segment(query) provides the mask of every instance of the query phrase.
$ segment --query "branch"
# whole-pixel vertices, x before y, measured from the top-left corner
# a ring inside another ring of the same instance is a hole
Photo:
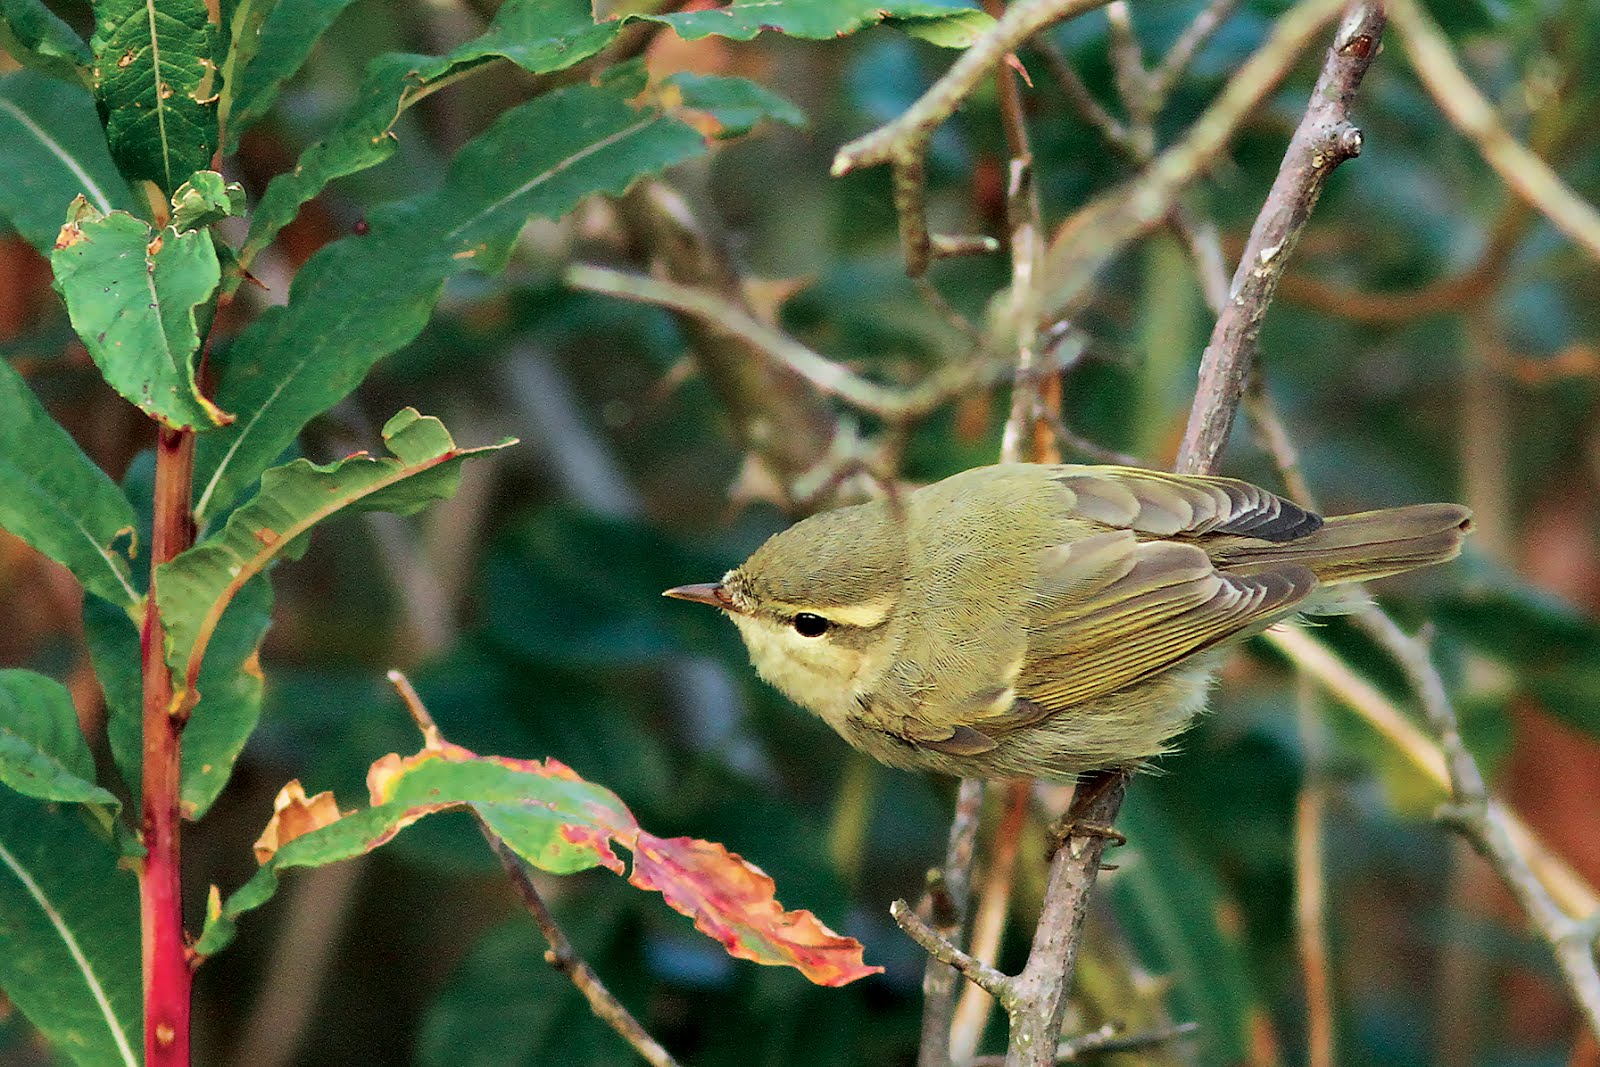
[[[1412,0],[1393,0],[1389,8],[1400,40],[1417,75],[1451,123],[1476,146],[1485,160],[1520,198],[1548,218],[1553,225],[1596,259],[1600,259],[1600,211],[1573,192],[1539,156],[1515,140],[1500,121],[1492,105],[1464,74],[1439,26]]]
[[[1381,5],[1375,3],[1356,5],[1342,21],[1306,111],[1294,135],[1267,200],[1254,225],[1233,278],[1231,300],[1217,321],[1202,359],[1196,396],[1180,451],[1178,470],[1185,473],[1213,472],[1230,431],[1254,358],[1261,324],[1289,258],[1333,168],[1360,153],[1361,135],[1348,119],[1351,101],[1377,50],[1385,23]]]
[[[970,875],[985,787],[980,779],[963,779],[959,786],[944,867],[935,874],[928,895],[933,923],[941,937],[947,942],[958,935],[964,925],[970,897]],[[945,1067],[950,1064],[950,1031],[955,1002],[957,975],[954,969],[933,956],[926,967],[924,977],[924,1012],[919,1044],[918,1067]]]
[[[1047,26],[1104,5],[1108,0],[1017,0],[988,33],[964,51],[947,72],[917,102],[890,123],[842,147],[835,157],[831,172],[837,177],[865,167],[888,163],[893,167],[894,193],[908,275],[923,275],[932,259],[941,254],[973,250],[964,244],[942,248],[927,230],[925,196],[925,157],[933,132],[956,111],[980,82],[1005,56]]]
[[[480,830],[500,861],[515,891],[538,926],[549,946],[544,958],[548,964],[567,977],[589,1003],[593,1013],[629,1044],[651,1067],[677,1067],[676,1061],[642,1026],[602,983],[598,976],[580,956],[542,898],[521,858],[500,838],[474,809],[473,813]],[[428,745],[437,746],[443,742],[442,735],[428,710],[406,676],[398,670],[390,670],[386,676],[398,692]]]
[[[1310,102],[1251,235],[1246,258],[1235,277],[1234,296],[1219,320],[1202,366],[1201,383],[1178,462],[1180,472],[1213,471],[1222,440],[1207,450],[1201,427],[1230,424],[1246,386],[1243,374],[1206,377],[1206,364],[1247,368],[1255,335],[1275,287],[1272,282],[1247,284],[1255,263],[1280,271],[1337,155],[1359,145],[1359,135],[1345,120],[1349,100],[1377,51],[1384,20],[1377,4],[1353,3],[1325,60]],[[1017,1003],[1011,1010],[1011,1039],[1006,1062],[1009,1067],[1044,1067],[1053,1061],[1083,923],[1107,839],[1099,833],[1071,836],[1052,859],[1041,915],[1027,964],[1012,986]],[[1081,782],[1067,817],[1069,827],[1110,827],[1120,809],[1130,772],[1113,769]],[[1316,7],[1308,2],[1295,10],[1305,18],[1314,17]],[[1167,201],[1156,218],[1165,217],[1172,203]],[[1159,159],[1148,174],[1161,168]]]
[[[904,899],[893,901],[890,911],[897,924],[932,957],[957,971],[1004,1004],[1010,997],[1011,978],[992,966],[963,951],[937,932],[918,916]]]
[[[822,394],[833,396],[859,410],[890,422],[907,422],[924,417],[984,377],[985,365],[974,362],[944,365],[915,387],[901,388],[876,384],[797,342],[782,331],[760,322],[733,301],[708,291],[684,285],[588,265],[577,265],[568,269],[564,281],[577,289],[658,305],[682,313],[707,328],[737,339],[743,347],[799,377]]]
[[[1057,231],[1041,273],[1041,302],[1046,316],[1066,316],[1078,310],[1098,272],[1130,242],[1165,221],[1183,189],[1213,165],[1238,128],[1277,87],[1304,51],[1337,15],[1343,0],[1303,0],[1276,21],[1266,41],[1245,61],[1209,107],[1179,141],[1160,153],[1136,179],[1090,203]]]
[[[1059,1064],[1083,1062],[1085,1058],[1114,1053],[1141,1051],[1159,1046],[1180,1037],[1196,1032],[1199,1028],[1197,1023],[1185,1022],[1135,1034],[1124,1034],[1117,1025],[1109,1023],[1095,1030],[1061,1042],[1057,1048],[1055,1062]],[[970,1067],[1002,1067],[1003,1057],[984,1056],[973,1058]]]
[[[1542,939],[1550,945],[1559,968],[1590,1030],[1600,1038],[1600,961],[1595,952],[1593,929],[1600,921],[1600,908],[1593,908],[1577,923],[1560,907],[1534,871],[1512,829],[1506,809],[1490,797],[1481,770],[1460,736],[1458,720],[1442,679],[1424,641],[1404,633],[1384,612],[1375,609],[1355,617],[1358,624],[1396,659],[1421,702],[1429,724],[1444,753],[1451,798],[1440,817],[1466,836],[1499,874]]]

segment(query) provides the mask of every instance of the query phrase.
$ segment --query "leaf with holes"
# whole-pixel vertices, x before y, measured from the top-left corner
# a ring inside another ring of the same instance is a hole
[[[22,70],[0,78],[0,158],[6,161],[5,181],[0,181],[0,213],[32,246],[48,256],[74,197],[83,196],[101,212],[134,209],[135,201],[110,156],[90,92],[34,71]]]
[[[109,384],[147,414],[178,430],[207,429],[233,420],[199,392],[193,362],[201,341],[195,310],[208,300],[220,281],[220,266],[209,232],[157,231],[138,218],[120,211],[104,215],[81,197],[72,203],[51,257],[55,287],[65,300],[73,326]]]
[[[612,846],[620,845],[633,853],[632,885],[660,892],[670,906],[693,919],[698,929],[719,941],[731,955],[764,964],[792,966],[818,985],[839,986],[882,970],[863,964],[861,944],[828,929],[810,911],[783,911],[769,876],[719,844],[688,838],[660,838],[643,831],[622,801],[611,791],[585,780],[562,763],[479,755],[435,737],[416,756],[385,755],[367,772],[370,807],[333,819],[326,794],[307,800],[297,781],[287,786],[257,850],[263,868],[225,903],[212,906],[198,950],[216,952],[232,935],[237,917],[271,898],[282,869],[318,866],[370,852],[425,815],[470,806],[519,857],[540,869],[562,875],[600,866],[622,875],[626,867]]]
[[[454,493],[463,460],[514,444],[511,438],[493,446],[460,449],[439,421],[406,408],[389,420],[382,433],[393,458],[376,458],[362,452],[322,467],[302,459],[267,472],[258,495],[231,515],[224,529],[157,569],[156,597],[168,638],[167,656],[178,686],[196,700],[201,668],[208,646],[238,592],[279,558],[297,558],[304,548],[306,535],[318,522],[342,511],[388,511],[406,515]]]
[[[59,1053],[80,1065],[137,1067],[142,1059],[139,903],[135,875],[118,867],[118,851],[92,830],[78,809],[58,807],[0,790],[0,946],[0,988]]]
[[[169,196],[192,172],[209,166],[216,142],[216,100],[215,27],[209,23],[204,0],[106,0],[95,4],[97,23],[91,42],[95,93],[100,103],[112,156],[128,180],[151,179]]]

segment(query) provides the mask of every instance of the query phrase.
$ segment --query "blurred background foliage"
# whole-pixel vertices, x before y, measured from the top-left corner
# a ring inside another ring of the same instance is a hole
[[[886,913],[942,857],[953,784],[865,765],[826,728],[758,683],[724,620],[658,596],[667,585],[714,579],[786,520],[768,501],[734,499],[744,460],[671,315],[566,288],[561,272],[574,261],[640,267],[643,251],[609,202],[591,202],[560,222],[529,225],[505,274],[455,279],[427,330],[303,438],[318,461],[370,446],[388,413],[415,402],[472,445],[516,433],[525,444],[467,470],[460,495],[411,521],[378,514],[340,521],[279,576],[263,721],[214,811],[184,842],[193,926],[208,882],[236,887],[254,868],[249,847],[287,778],[358,801],[368,763],[417,739],[382,672],[407,668],[449,738],[480,752],[556,757],[618,792],[652,831],[717,839],[774,875],[781,898],[862,939],[885,974],[836,991],[810,987],[798,974],[733,961],[658,901],[598,872],[551,882],[548,891],[580,952],[685,1064],[909,1064],[914,1060],[923,958]],[[1502,792],[1590,882],[1600,881],[1600,419],[1600,271],[1517,201],[1438,111],[1391,42],[1360,90],[1363,156],[1335,174],[1266,325],[1262,347],[1270,389],[1328,512],[1438,499],[1468,502],[1480,522],[1469,560],[1382,586],[1383,600],[1411,624],[1430,620],[1471,741]],[[1084,969],[1080,1025],[1120,1018],[1131,944],[1137,988],[1201,1029],[1155,1061],[1288,1065],[1304,1062],[1305,1008],[1293,927],[1293,811],[1310,769],[1330,783],[1327,889],[1340,1062],[1355,1065],[1574,1065],[1600,1062],[1593,1039],[1582,1039],[1552,965],[1481,861],[1430,821],[1433,794],[1366,726],[1335,706],[1320,707],[1314,745],[1297,731],[1291,675],[1280,660],[1253,648],[1232,661],[1209,715],[1132,791]],[[196,1062],[249,1064],[620,1065],[632,1056],[553,970],[469,819],[441,816],[361,861],[301,875],[198,975]],[[973,341],[904,276],[885,170],[828,179],[834,149],[908,107],[953,55],[887,27],[836,41],[681,39],[661,30],[639,41],[652,74],[724,72],[754,79],[798,105],[804,127],[766,123],[667,175],[786,328],[821,353],[894,382],[971,354]],[[1114,262],[1081,320],[1091,345],[1064,377],[1066,421],[1091,440],[1165,464],[1175,449],[1210,320],[1190,263],[1174,239],[1156,234]],[[1600,10],[1585,0],[1442,0],[1429,6],[1507,122],[1589,200],[1599,199]],[[336,21],[268,118],[245,136],[233,169],[253,198],[342,112],[368,59],[389,50],[437,54],[482,31],[493,0],[356,0]],[[436,187],[453,152],[503,108],[549,85],[503,66],[434,95],[401,118],[395,158],[326,190],[254,265],[269,303],[316,248],[357,229],[370,206]],[[148,442],[145,420],[106,389],[70,330],[43,261],[20,238],[0,240],[0,346],[99,463],[120,478]],[[102,755],[104,710],[82,643],[75,585],[62,571],[0,534],[0,660],[66,679]],[[1002,232],[1005,147],[994,92],[987,89],[935,137],[929,175],[933,219],[952,232]],[[1038,54],[1022,53],[1035,87],[1024,92],[1046,220],[1053,223],[1132,172],[1069,107]],[[1236,252],[1265,193],[1316,72],[1311,55],[1242,131],[1193,198]],[[919,426],[905,447],[904,477],[928,481],[996,457],[1006,391],[969,395]],[[1196,116],[1286,5],[1243,2],[1183,77],[1156,133],[1163,144]],[[1010,273],[998,256],[942,262],[931,279],[955,310],[981,324]],[[1102,101],[1115,100],[1104,14],[1089,14],[1050,35]],[[1030,825],[1003,965],[1024,954],[1042,867],[1042,837]],[[1134,30],[1149,55],[1163,53],[1201,4],[1134,3]],[[1395,670],[1352,627],[1334,620],[1320,633],[1398,699],[1408,700]],[[1225,461],[1228,472],[1277,486],[1271,461],[1241,429]],[[0,1011],[0,1058],[23,1065],[45,1059],[20,1017]]]

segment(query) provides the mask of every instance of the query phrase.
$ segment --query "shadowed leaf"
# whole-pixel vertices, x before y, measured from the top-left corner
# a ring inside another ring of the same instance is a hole
[[[94,784],[95,772],[94,761],[78,723],[71,697],[65,687],[48,677],[25,670],[0,670],[0,782],[23,794],[43,800],[119,805],[114,795]]]
[[[319,827],[317,819],[299,817],[305,793],[295,781],[280,795],[279,810],[295,810],[301,836],[290,836],[291,827],[277,816],[268,828],[276,846],[257,875],[210,915],[197,950],[212,953],[228,943],[237,916],[265,902],[276,891],[277,871],[290,867],[317,866],[369,852],[418,819],[438,811],[470,805],[521,858],[541,869],[564,875],[599,865],[621,875],[625,868],[612,846],[618,843],[633,853],[632,885],[660,892],[671,907],[694,919],[697,928],[720,942],[731,955],[765,964],[792,966],[819,985],[841,985],[882,970],[862,963],[860,943],[829,930],[808,911],[784,911],[775,898],[772,879],[719,844],[688,838],[661,839],[640,829],[625,805],[610,790],[586,781],[561,763],[480,755],[439,740],[413,756],[386,755],[373,764],[367,777],[371,806]]]
[[[0,48],[20,63],[61,79],[77,80],[84,77],[92,56],[85,42],[40,0],[0,0]]]
[[[638,14],[625,16],[623,21],[646,20],[668,24],[686,41],[714,35],[749,41],[763,31],[770,30],[805,39],[822,40],[844,36],[887,21],[934,43],[954,47],[965,47],[993,22],[991,16],[959,0],[745,0],[720,7],[661,15]],[[940,29],[934,25],[942,21],[953,24]]]
[[[0,988],[61,1055],[85,1067],[136,1066],[141,1062],[139,909],[136,878],[118,867],[117,849],[93,832],[78,812],[0,791],[0,946]]]
[[[131,582],[128,556],[113,545],[135,527],[134,511],[113,482],[81,450],[66,431],[46,413],[20,375],[6,362],[0,359],[0,525],[67,568],[90,591],[126,608],[140,600]]]
[[[135,202],[109,154],[90,92],[25,69],[0,78],[0,158],[6,159],[6,179],[0,182],[0,212],[33,247],[48,256],[74,197],[83,196],[100,211],[133,210]]]
[[[232,419],[198,391],[192,360],[201,344],[195,309],[212,295],[220,278],[220,267],[209,232],[178,233],[171,229],[157,231],[141,220],[123,212],[102,214],[82,197],[74,200],[51,257],[56,287],[67,304],[72,324],[110,385],[137,407],[175,429],[206,429]]]

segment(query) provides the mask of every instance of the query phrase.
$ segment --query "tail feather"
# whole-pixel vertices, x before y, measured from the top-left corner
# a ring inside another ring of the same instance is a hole
[[[1323,585],[1380,578],[1453,559],[1459,554],[1465,536],[1472,526],[1470,510],[1455,504],[1425,504],[1328,518],[1319,531],[1287,543],[1270,543],[1243,537],[1220,538],[1205,546],[1220,569],[1246,575],[1291,562],[1309,567]]]

